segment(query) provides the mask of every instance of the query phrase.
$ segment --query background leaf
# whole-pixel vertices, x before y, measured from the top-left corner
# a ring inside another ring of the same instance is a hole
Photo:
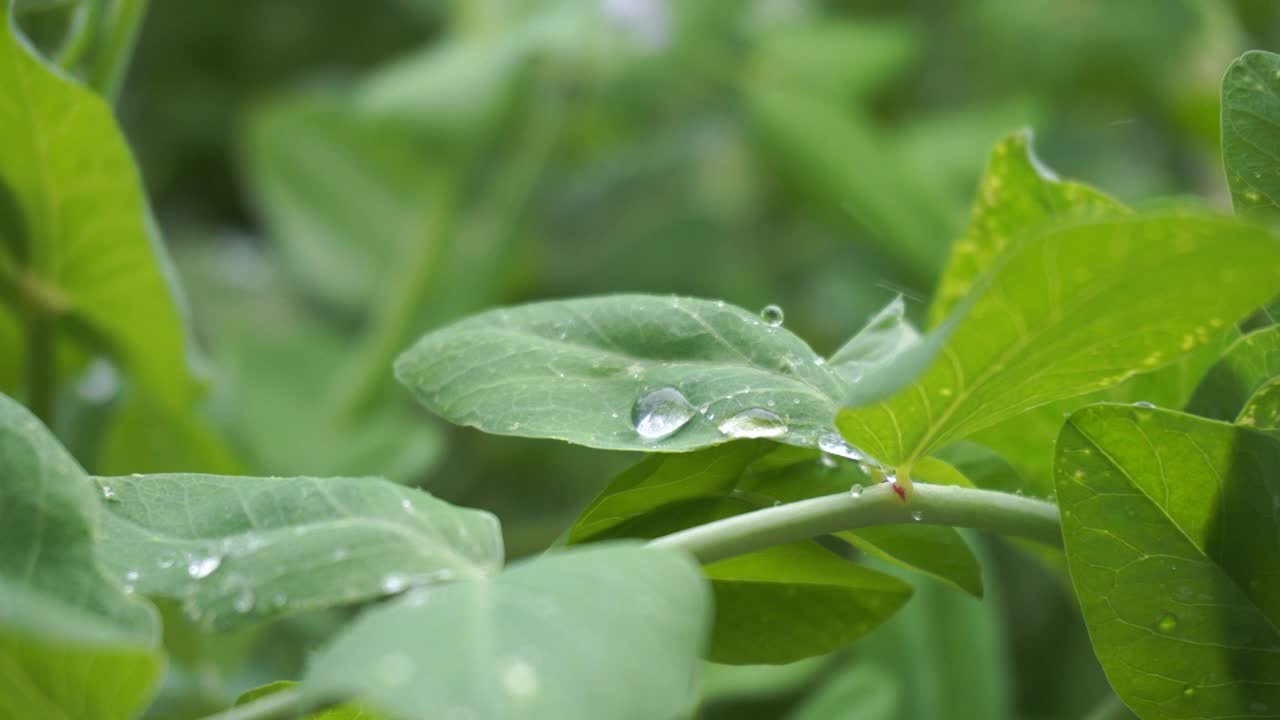
[[[103,557],[114,576],[145,594],[181,599],[188,618],[207,627],[231,629],[285,613],[348,604],[433,583],[483,577],[496,572],[503,562],[502,540],[496,519],[488,513],[454,507],[425,493],[373,478],[255,478],[199,475],[153,475],[97,479],[110,499],[102,536]]]
[[[1239,214],[1275,220],[1280,212],[1280,178],[1274,172],[1280,161],[1275,149],[1280,138],[1276,124],[1280,117],[1280,55],[1258,50],[1245,53],[1230,65],[1222,82],[1222,154],[1233,204]]]
[[[401,601],[367,612],[315,657],[303,685],[315,697],[356,696],[393,718],[416,719],[425,711],[471,713],[477,717],[524,717],[649,719],[675,716],[688,708],[694,697],[698,659],[704,645],[710,616],[709,596],[698,569],[680,554],[626,545],[613,544],[566,551],[516,565],[493,580],[458,583],[412,594]]]
[[[1280,376],[1280,326],[1271,326],[1253,332],[1235,341],[1205,376],[1186,405],[1187,412],[1209,418],[1231,422],[1241,415],[1250,398],[1272,379]]]
[[[1280,440],[1251,430],[1168,411],[1100,404],[1074,413],[1059,438],[1055,471],[1067,557],[1094,648],[1116,693],[1142,718],[1258,715],[1280,706],[1280,691],[1273,681],[1280,669],[1277,650],[1280,645],[1280,548],[1274,532],[1274,500],[1280,496]]]
[[[159,627],[154,609],[130,597],[99,568],[96,540],[100,500],[91,481],[34,416],[9,398],[0,394],[0,668],[0,717],[90,717],[108,720],[134,718],[153,693],[163,673],[164,658],[159,649]]]

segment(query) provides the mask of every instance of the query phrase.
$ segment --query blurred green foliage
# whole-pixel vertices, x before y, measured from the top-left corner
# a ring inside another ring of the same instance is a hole
[[[449,428],[419,410],[392,383],[389,363],[421,333],[493,304],[605,292],[667,292],[786,308],[788,326],[826,355],[898,293],[921,322],[950,245],[962,234],[984,160],[997,137],[1029,125],[1048,164],[1139,207],[1160,196],[1192,194],[1230,203],[1219,160],[1218,93],[1223,69],[1241,51],[1280,42],[1280,6],[1263,0],[1083,0],[847,1],[761,0],[757,2],[404,0],[365,4],[310,0],[151,4],[118,109],[183,281],[208,376],[212,420],[245,472],[264,474],[379,474],[500,515],[512,556],[534,553],[553,541],[631,456]],[[1011,687],[990,689],[992,713],[1031,718],[1076,717],[1106,690],[1068,593],[1043,582],[1046,571],[1001,546],[992,548],[1001,576],[973,622],[978,601],[950,593],[940,616],[959,618],[951,632],[876,643],[798,668],[707,671],[708,717],[811,717],[822,704],[869,683],[881,690],[864,712],[907,718],[913,706],[892,699],[913,689],[879,682],[900,659],[882,648],[935,642],[920,653],[941,674],[980,648],[984,663],[1012,668]],[[295,664],[310,642],[335,625],[329,616],[288,621],[269,631],[296,641],[296,658],[255,653],[273,673],[246,671],[250,638],[229,639],[224,665],[174,673],[156,717],[185,717],[202,693],[214,704]],[[66,2],[18,2],[23,27],[46,50],[59,35]],[[155,470],[210,470],[207,457],[138,446]],[[71,405],[63,435],[73,449],[98,447],[102,438],[79,438],[95,405],[63,399]],[[884,635],[914,632],[907,620],[941,597],[929,587]],[[830,682],[823,695],[799,704],[805,692]],[[15,331],[0,316],[0,343]],[[0,364],[0,381],[19,372]]]

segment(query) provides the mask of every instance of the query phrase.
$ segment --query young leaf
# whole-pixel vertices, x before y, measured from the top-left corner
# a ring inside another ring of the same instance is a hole
[[[163,672],[164,660],[159,648],[159,626],[154,609],[130,597],[99,568],[95,544],[100,501],[90,480],[38,420],[12,400],[0,394],[0,657],[5,671],[0,673],[0,718],[89,717],[107,720],[134,718],[152,694]]]
[[[230,629],[289,612],[347,604],[449,580],[480,578],[496,572],[503,562],[502,540],[495,517],[485,512],[454,507],[427,494],[374,478],[269,478],[196,475],[155,475],[98,478],[109,501],[101,539],[105,562],[115,576],[144,594],[181,599],[188,617],[209,627]]]
[[[1241,416],[1250,399],[1272,379],[1280,376],[1280,326],[1271,326],[1253,332],[1238,340],[1228,348],[1221,358],[1209,371],[1197,387],[1186,407],[1188,412],[1209,418],[1232,422]]]
[[[709,660],[735,664],[784,663],[832,651],[848,645],[888,619],[911,597],[911,585],[883,573],[849,562],[817,544],[811,542],[780,546],[713,563],[704,569],[713,582],[716,601],[715,622]]]
[[[596,448],[674,452],[701,448],[744,437],[772,437],[785,442],[812,444],[818,434],[828,430],[845,383],[799,337],[739,308],[720,302],[675,297],[616,295],[575,300],[543,302],[479,314],[427,335],[396,361],[396,375],[430,409],[448,420],[492,433],[559,439]]]
[[[1237,58],[1228,69],[1222,83],[1222,154],[1234,206],[1238,214],[1274,219],[1280,216],[1280,177],[1274,172],[1280,160],[1274,150],[1280,143],[1280,64],[1280,55],[1263,51],[1250,51]]]
[[[929,326],[938,326],[973,288],[981,276],[1035,228],[1055,219],[1127,212],[1121,204],[1087,185],[1061,180],[1038,160],[1033,151],[1030,129],[1003,137],[995,146],[989,158],[965,234],[952,246],[951,253],[929,310]]]
[[[1029,239],[992,273],[988,284],[924,374],[912,386],[875,405],[841,410],[836,423],[847,439],[883,462],[906,467],[930,451],[1033,407],[1106,388],[1139,373],[1155,370],[1211,339],[1212,333],[1241,317],[1274,294],[1274,279],[1280,271],[1280,242],[1263,231],[1223,220],[1181,214],[1078,223]]]
[[[561,552],[518,564],[491,580],[458,583],[409,595],[402,600],[367,612],[314,657],[303,686],[315,698],[356,698],[395,720],[415,720],[425,713],[483,718],[531,717],[573,720],[670,718],[688,710],[695,697],[697,668],[710,621],[710,597],[698,568],[680,554],[624,544],[610,544]]]
[[[862,380],[866,374],[891,361],[901,353],[919,344],[921,339],[920,334],[905,317],[905,304],[900,294],[867,322],[862,329],[831,356],[828,361],[833,369],[851,383],[856,383]]]
[[[1093,645],[1113,688],[1141,718],[1246,716],[1264,714],[1280,706],[1280,629],[1280,543],[1275,532],[1275,503],[1280,494],[1280,439],[1248,429],[1168,411],[1117,405],[1096,405],[1073,414],[1059,437],[1055,473],[1067,558]]]

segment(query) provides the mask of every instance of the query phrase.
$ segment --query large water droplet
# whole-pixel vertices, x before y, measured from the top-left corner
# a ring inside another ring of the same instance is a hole
[[[770,304],[761,309],[760,314],[761,319],[767,324],[775,327],[781,325],[784,320],[784,312],[778,305]]]
[[[786,421],[779,415],[771,411],[760,408],[751,408],[738,413],[722,422],[718,427],[720,433],[733,438],[762,438],[775,437],[785,434],[787,430]]]
[[[824,452],[856,461],[861,461],[866,459],[866,455],[845,441],[838,433],[825,433],[818,439],[818,448]]]
[[[194,579],[201,579],[207,577],[217,570],[221,563],[222,559],[219,555],[211,555],[207,556],[194,556],[188,560],[187,569],[188,575]]]
[[[1170,613],[1165,613],[1160,619],[1157,624],[1157,628],[1162,632],[1167,633],[1171,632],[1176,629],[1178,622],[1177,617]]]
[[[665,387],[644,395],[636,403],[632,411],[632,422],[637,433],[647,439],[655,440],[667,437],[683,427],[696,412],[693,406],[679,390],[671,387]]]

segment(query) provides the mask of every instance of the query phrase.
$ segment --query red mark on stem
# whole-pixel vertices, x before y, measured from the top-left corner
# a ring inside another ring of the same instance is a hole
[[[893,483],[892,486],[893,491],[898,495],[903,502],[907,501],[905,490],[902,486],[896,483]]]

